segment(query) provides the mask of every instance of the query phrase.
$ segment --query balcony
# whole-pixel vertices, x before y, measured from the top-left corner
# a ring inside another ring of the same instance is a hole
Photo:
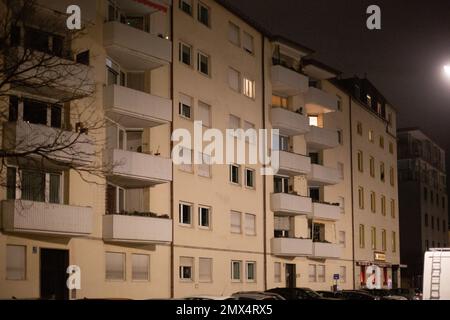
[[[340,207],[337,205],[332,205],[332,204],[316,202],[312,204],[312,214],[311,218],[315,219],[316,220],[320,220],[337,221],[340,219],[341,215],[340,211],[341,211]]]
[[[302,74],[286,67],[281,65],[273,65],[271,70],[272,74],[272,88],[273,92],[283,95],[288,96],[295,96],[305,92],[308,90],[308,78]]]
[[[318,127],[316,126],[311,126],[309,132],[305,134],[305,138],[307,145],[310,150],[318,151],[335,148],[339,146],[338,134],[337,131]]]
[[[8,122],[4,124],[3,131],[3,145],[5,149],[17,152],[29,152],[34,150],[38,147],[44,147],[51,144],[55,147],[49,147],[45,155],[54,160],[63,163],[81,165],[92,163],[95,159],[95,145],[93,140],[87,135],[55,128],[39,124],[34,124],[22,121]]]
[[[27,93],[39,96],[44,96],[62,101],[66,100],[70,101],[92,95],[95,91],[95,84],[91,67],[71,60],[71,56],[60,57],[53,54],[39,51],[36,49],[25,49],[21,47],[17,49],[18,58],[12,59],[13,65],[17,64],[16,59],[21,59],[25,56],[25,61],[21,62],[14,74],[16,77],[16,89]],[[9,62],[5,61],[6,65]]]
[[[172,45],[171,41],[143,31],[119,22],[113,21],[104,23],[103,43],[108,55],[114,60],[118,62],[122,67],[128,70],[151,70],[169,64],[172,60]]]
[[[292,257],[307,256],[312,255],[312,239],[284,238],[273,238],[271,241],[272,254],[279,256],[287,256]]]
[[[113,166],[110,174],[108,180],[113,183],[124,188],[143,188],[165,183],[172,181],[172,159],[141,153],[126,151],[124,150],[114,149],[107,152],[107,163]]]
[[[271,109],[271,118],[272,128],[280,130],[280,134],[284,135],[291,136],[301,135],[306,133],[310,130],[309,125],[308,118],[301,114],[288,110],[284,108],[275,107]]]
[[[308,114],[319,114],[333,112],[337,110],[338,98],[331,94],[325,92],[319,89],[314,87],[310,87],[308,91],[306,92],[305,97],[305,107]]]
[[[104,93],[104,107],[107,116],[116,122],[127,128],[148,128],[171,122],[172,120],[172,100],[156,96],[150,94],[125,87],[116,85],[110,85],[105,88]]]
[[[312,203],[311,198],[296,195],[292,194],[282,193],[275,193],[271,195],[271,210],[275,213],[282,215],[292,216],[312,213]]]
[[[311,164],[311,170],[307,177],[309,186],[317,187],[321,186],[334,185],[338,184],[342,181],[340,173],[338,169],[334,168],[326,167],[321,165],[315,164]]]
[[[93,213],[92,208],[58,204],[46,203],[23,200],[6,200],[2,202],[2,211],[3,229],[7,232],[34,233],[63,236],[86,236],[91,234],[93,226]]]
[[[313,256],[317,258],[329,258],[336,259],[340,258],[341,254],[341,249],[340,245],[336,244],[328,243],[314,242],[313,244],[312,242],[313,252]]]
[[[283,151],[279,151],[279,167],[278,174],[282,175],[291,176],[296,176],[304,174],[308,174],[311,170],[311,162],[310,158],[299,154]]]
[[[103,215],[103,237],[105,241],[118,242],[145,243],[168,243],[172,241],[172,220],[170,219],[146,217],[129,215]]]

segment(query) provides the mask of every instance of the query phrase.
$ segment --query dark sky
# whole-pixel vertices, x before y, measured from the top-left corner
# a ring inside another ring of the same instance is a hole
[[[450,170],[450,79],[445,79],[442,72],[444,63],[450,64],[450,0],[371,0],[226,0],[231,4],[276,34],[284,35],[316,51],[316,58],[343,72],[343,76],[364,75],[364,73],[397,109],[399,113],[399,127],[419,126],[448,151],[447,166]],[[378,31],[369,31],[366,27],[366,9],[371,3],[381,6],[382,20],[382,29]]]

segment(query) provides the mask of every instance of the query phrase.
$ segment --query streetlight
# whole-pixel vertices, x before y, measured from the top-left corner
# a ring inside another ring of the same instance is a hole
[[[450,78],[450,65],[446,65],[443,67],[444,73],[448,78]]]

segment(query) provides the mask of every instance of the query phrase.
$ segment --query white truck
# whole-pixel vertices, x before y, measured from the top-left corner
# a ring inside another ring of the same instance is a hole
[[[423,300],[450,300],[450,248],[439,248],[435,249],[431,249],[425,253],[424,260],[423,289]]]

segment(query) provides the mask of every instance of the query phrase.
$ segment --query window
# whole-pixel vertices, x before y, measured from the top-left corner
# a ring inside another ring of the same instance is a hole
[[[325,265],[317,265],[317,281],[320,282],[325,282]]]
[[[230,178],[229,176],[230,182],[232,182],[234,184],[240,184],[240,166],[238,165],[230,165]]]
[[[391,217],[394,218],[396,217],[396,207],[395,200],[393,199],[391,199]]]
[[[86,50],[82,52],[77,54],[76,57],[76,62],[81,64],[88,65],[90,64],[90,51],[88,50]]]
[[[337,167],[338,167],[339,177],[340,179],[344,179],[344,164],[340,162],[338,162]]]
[[[364,209],[364,188],[360,187],[359,186],[358,193],[359,207],[360,209]]]
[[[343,130],[339,130],[337,131],[338,137],[338,142],[341,146],[342,145],[344,144],[343,137]]]
[[[182,43],[180,43],[179,48],[179,58],[182,63],[189,66],[192,66],[192,47],[189,45]]]
[[[391,142],[389,142],[389,152],[392,154],[394,154],[394,144]]]
[[[198,165],[198,175],[204,177],[208,178],[211,177],[211,158],[209,155],[201,153],[200,156],[202,160],[202,163]]]
[[[243,80],[244,88],[244,92],[243,90],[244,95],[250,98],[254,99],[255,97],[256,90],[255,89],[255,81],[250,80],[246,78],[244,78]]]
[[[255,170],[246,168],[245,171],[245,186],[249,188],[255,188]]]
[[[250,214],[245,214],[245,234],[248,235],[252,236],[256,235],[256,215]]]
[[[371,246],[372,250],[376,250],[377,248],[377,242],[376,229],[377,228],[373,227],[371,229]]]
[[[274,176],[274,193],[289,193],[289,178],[276,176],[275,178]]]
[[[246,121],[244,121],[244,126],[245,136],[246,142],[248,142],[252,144],[256,144],[257,134],[255,130],[255,126],[253,123]]]
[[[317,278],[317,274],[316,265],[314,265],[310,264],[308,267],[308,274],[309,282],[316,282]]]
[[[370,198],[371,202],[371,209],[372,213],[376,213],[376,196],[375,192],[371,192]]]
[[[233,90],[237,92],[240,92],[240,72],[232,68],[229,68],[228,75],[228,79],[229,87]]]
[[[46,186],[45,177],[45,173],[35,171],[31,171],[23,170],[22,172],[21,183],[22,193],[21,198],[24,200],[43,202],[45,201],[45,184]]]
[[[131,258],[132,262],[132,280],[142,281],[146,281],[150,280],[149,274],[150,262],[150,257],[149,255],[139,254],[132,254]]]
[[[385,166],[383,162],[381,162],[380,167],[380,180],[383,182],[385,182]]]
[[[232,261],[231,264],[231,277],[232,281],[237,281],[235,282],[241,281],[241,273],[242,261]]]
[[[346,266],[340,266],[339,269],[339,276],[341,283],[346,283],[346,275],[347,271],[346,270]]]
[[[243,34],[243,49],[247,52],[251,54],[255,53],[254,52],[254,40],[253,36],[248,33],[244,31]]]
[[[278,140],[279,144],[278,149],[280,151],[284,151],[288,152],[289,150],[289,137],[287,136],[279,135],[279,139]]]
[[[397,244],[396,236],[396,232],[394,231],[392,231],[392,252],[396,252],[397,248],[396,242]]]
[[[342,98],[341,96],[337,95],[337,109],[338,111],[342,111],[342,107],[343,103]]]
[[[47,125],[47,104],[42,102],[37,101],[28,99],[25,99],[23,103],[23,121],[28,122],[34,124],[38,124]]]
[[[365,229],[364,225],[360,224],[359,227],[359,244],[360,248],[365,248]]]
[[[246,278],[247,282],[256,282],[256,262],[246,262]]]
[[[391,167],[390,170],[390,182],[391,186],[394,186],[395,184],[395,172],[393,167]]]
[[[429,225],[429,218],[428,214],[425,214],[424,217],[424,223],[427,228]]]
[[[383,194],[381,197],[381,212],[383,216],[386,216],[386,198]]]
[[[230,214],[230,229],[231,233],[240,234],[242,233],[241,220],[241,214],[240,212],[232,211]]]
[[[210,27],[210,8],[204,4],[200,2],[198,4],[198,21],[208,27]]]
[[[199,258],[199,281],[202,282],[212,282],[212,259],[210,258]]]
[[[375,161],[374,157],[370,157],[370,173],[371,177],[375,177]]]
[[[240,118],[236,116],[230,114],[229,117],[229,129],[231,129],[235,130],[240,128]]]
[[[191,149],[183,148],[184,147],[180,148],[180,153],[179,155],[181,159],[180,170],[185,172],[192,173],[193,171],[193,167],[192,163],[193,163],[192,155],[192,151]]]
[[[240,47],[240,30],[238,26],[231,22],[229,22],[229,41],[235,45]]]
[[[179,223],[182,224],[187,225],[191,225],[192,223],[192,204],[180,203],[179,206]]]
[[[58,204],[61,202],[60,195],[61,192],[60,187],[61,176],[58,174],[49,174],[49,203],[53,203]]]
[[[366,95],[367,103],[367,104],[370,108],[372,105],[372,97],[370,95]]]
[[[203,102],[199,101],[198,104],[198,121],[202,121],[202,125],[206,127],[211,127],[211,106]]]
[[[343,197],[339,197],[339,202],[340,210],[341,214],[345,214],[345,198]]]
[[[423,197],[425,202],[427,202],[428,198],[428,190],[425,186],[424,188],[423,191],[424,189]]]
[[[318,116],[311,115],[309,116],[308,117],[309,121],[309,125],[312,126],[318,127]]]
[[[447,231],[447,227],[446,222],[444,219],[442,222],[442,229],[445,234]]]
[[[388,126],[391,127],[392,127],[393,123],[392,118],[392,113],[388,113],[388,119],[387,117],[388,122]]]
[[[345,231],[339,231],[339,243],[344,249],[346,246],[346,235]]]
[[[380,148],[384,149],[384,138],[385,137],[381,136],[379,138],[379,144]]]
[[[274,265],[274,282],[277,283],[281,283],[281,263],[279,262],[275,262]]]
[[[362,137],[363,131],[363,127],[361,122],[358,122],[357,125],[357,131],[358,135],[361,135]]]
[[[434,220],[434,216],[431,216],[431,229],[434,230],[434,224],[435,226]]]
[[[384,228],[382,231],[382,251],[386,251],[386,231]]]
[[[17,169],[14,167],[7,167],[7,198],[8,200],[12,199],[12,200],[16,199],[17,179]]]
[[[212,208],[208,207],[200,206],[198,209],[198,222],[200,227],[205,228],[210,228],[211,209]]]
[[[19,114],[19,101],[17,96],[10,96],[9,101],[9,106],[8,119],[9,121],[14,122],[18,120]]]
[[[210,57],[207,55],[200,52],[199,51],[197,58],[197,67],[199,72],[205,75],[210,76]]]
[[[194,259],[191,257],[180,257],[179,276],[181,281],[193,281],[194,279],[193,271],[194,265]]]
[[[363,160],[363,153],[362,151],[358,151],[357,156],[358,169],[361,173],[362,172],[364,171]]]
[[[193,12],[192,7],[192,0],[180,0],[180,4],[179,5],[181,10],[188,14],[192,16]]]
[[[288,98],[280,96],[274,95],[272,95],[272,107],[278,107],[287,109],[288,107]]]
[[[192,98],[186,95],[182,94],[180,94],[179,97],[179,115],[188,119],[192,119]]]
[[[12,245],[6,245],[6,280],[26,280],[26,246]]]
[[[368,133],[368,137],[369,141],[373,143],[374,141],[374,135],[373,130],[369,130]]]
[[[436,218],[436,223],[437,231],[440,231],[440,222],[439,218]]]
[[[125,254],[123,253],[110,252],[106,252],[105,256],[106,264],[106,280],[125,280]]]

